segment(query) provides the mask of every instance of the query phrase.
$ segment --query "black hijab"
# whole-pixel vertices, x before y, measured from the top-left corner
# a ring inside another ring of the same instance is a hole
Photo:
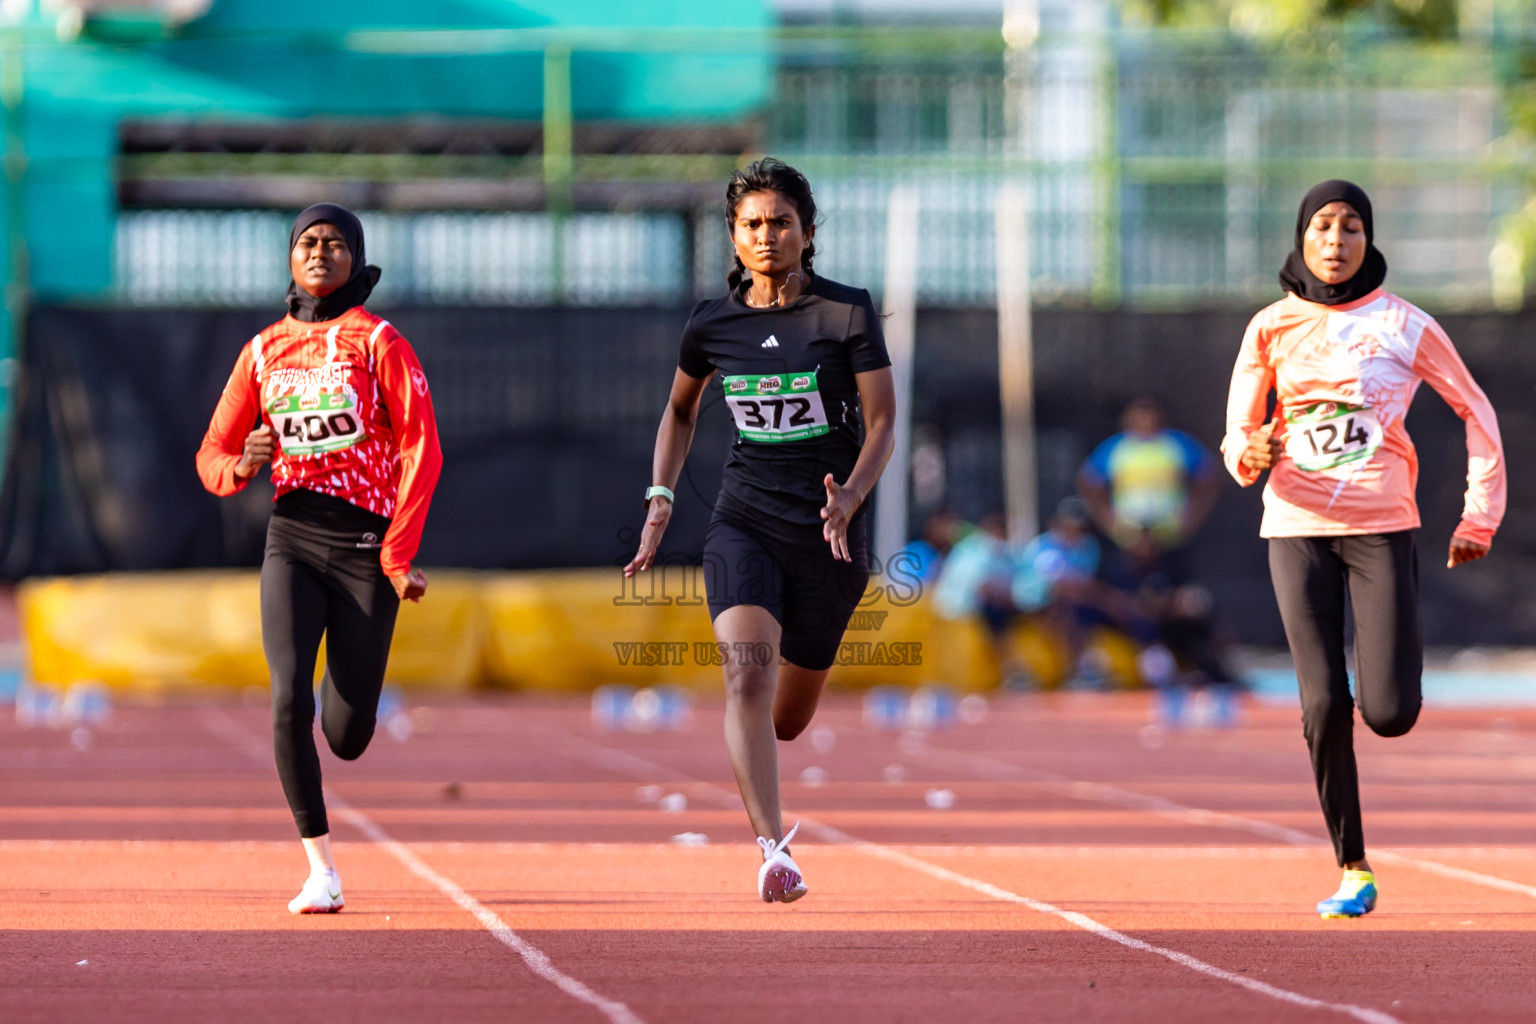
[[[352,267],[348,280],[334,292],[322,297],[314,296],[300,287],[296,281],[290,283],[287,293],[287,303],[290,314],[297,320],[308,322],[327,321],[338,317],[366,300],[380,277],[380,268],[366,264],[363,227],[354,213],[338,204],[320,203],[309,207],[299,214],[290,232],[289,251],[290,255],[300,236],[308,228],[320,222],[330,223],[341,233],[351,251]]]
[[[1363,297],[1382,285],[1387,272],[1386,260],[1374,244],[1373,214],[1370,199],[1360,187],[1348,181],[1335,179],[1320,183],[1307,192],[1300,205],[1292,250],[1280,271],[1279,280],[1285,290],[1309,301],[1330,306],[1350,303]],[[1326,284],[1307,268],[1303,254],[1304,236],[1311,219],[1321,208],[1335,201],[1348,203],[1361,217],[1367,245],[1364,261],[1354,277],[1337,284]]]

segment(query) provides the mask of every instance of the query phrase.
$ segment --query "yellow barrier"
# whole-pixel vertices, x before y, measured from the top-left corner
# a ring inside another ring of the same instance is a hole
[[[18,610],[33,679],[54,685],[97,680],[110,686],[154,690],[193,685],[240,688],[269,685],[261,641],[258,573],[252,572],[192,571],[155,574],[125,574],[28,580],[17,591]],[[485,641],[484,611],[478,574],[439,572],[432,574],[431,600],[401,608],[390,664],[390,681],[416,688],[464,689],[481,684]],[[317,671],[324,670],[324,645]]]
[[[672,567],[662,576],[626,585],[615,569],[506,573],[430,571],[430,591],[423,603],[402,607],[389,665],[390,683],[418,690],[460,691],[480,687],[582,692],[611,682],[642,686],[665,683],[709,690],[720,685],[721,674],[698,570]],[[268,680],[261,644],[257,573],[193,571],[30,580],[18,589],[18,604],[33,679],[55,685],[94,680],[116,687],[154,690],[181,686],[266,687]],[[925,599],[901,604],[875,586],[850,625],[828,685],[846,688],[943,683],[964,690],[988,689],[999,682],[999,664],[979,623],[940,619]],[[1013,637],[1027,668],[1044,687],[1060,685],[1072,668],[1067,652],[1039,625],[1025,621]],[[1119,685],[1136,685],[1135,648],[1122,638],[1106,632],[1092,638]]]

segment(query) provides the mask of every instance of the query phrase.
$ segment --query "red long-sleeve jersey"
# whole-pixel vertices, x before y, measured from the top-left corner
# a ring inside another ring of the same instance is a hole
[[[287,317],[262,331],[243,348],[215,411],[197,457],[198,472],[206,489],[220,497],[238,492],[249,482],[234,475],[248,433],[263,422],[273,427],[279,447],[271,463],[278,497],[297,488],[333,496],[392,520],[381,547],[381,564],[387,576],[410,571],[442,464],[428,381],[410,344],[388,322],[357,306],[335,320],[307,323]]]

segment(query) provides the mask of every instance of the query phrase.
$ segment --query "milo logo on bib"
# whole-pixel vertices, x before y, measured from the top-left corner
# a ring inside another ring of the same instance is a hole
[[[268,403],[267,409],[285,457],[299,457],[341,450],[361,442],[367,437],[357,416],[355,392],[349,387],[338,393],[306,392],[302,394],[273,397]]]
[[[820,394],[815,371],[804,373],[726,376],[722,381],[727,403],[741,437],[746,440],[771,443],[794,441],[827,434],[830,428]]]
[[[1285,450],[1298,468],[1307,471],[1325,470],[1371,457],[1382,446],[1383,430],[1373,410],[1367,406],[1352,406],[1341,403],[1323,402],[1285,412],[1286,427]]]

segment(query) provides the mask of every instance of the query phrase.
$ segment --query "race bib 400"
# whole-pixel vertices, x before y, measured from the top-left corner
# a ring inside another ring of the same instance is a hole
[[[366,436],[357,414],[355,394],[349,390],[344,393],[313,393],[275,397],[268,404],[268,411],[284,455],[298,457],[340,450],[361,442]]]
[[[789,442],[827,434],[830,429],[819,391],[816,372],[726,376],[721,383],[738,431],[744,439],[761,442]]]
[[[1382,428],[1372,409],[1366,406],[1351,406],[1330,402],[1322,402],[1286,413],[1287,429],[1285,443],[1286,451],[1299,469],[1310,471],[1324,470],[1370,457],[1381,447],[1383,433]]]

